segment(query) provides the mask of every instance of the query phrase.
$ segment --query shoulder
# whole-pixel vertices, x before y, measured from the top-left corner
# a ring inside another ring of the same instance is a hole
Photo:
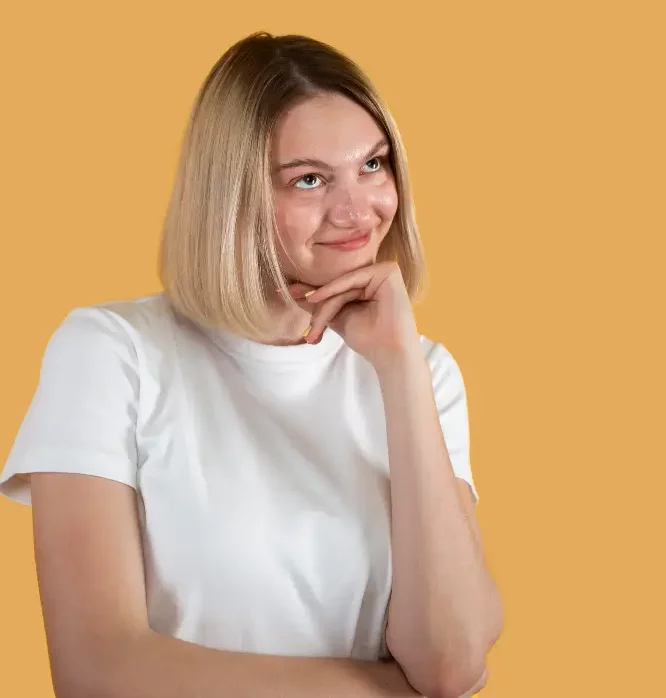
[[[164,293],[157,294],[131,299],[109,301],[92,305],[76,307],[69,311],[54,332],[49,343],[50,350],[60,347],[80,352],[96,348],[124,347],[136,354],[140,354],[151,341],[158,341],[160,337],[172,336],[181,324],[171,307]]]
[[[451,464],[455,475],[466,482],[471,489],[473,502],[477,502],[479,498],[470,466],[470,436],[467,395],[464,379],[458,362],[449,349],[443,344],[422,336],[421,341],[424,353],[430,367],[432,378],[433,392],[438,413]]]
[[[109,301],[92,305],[77,307],[70,311],[65,320],[65,324],[88,324],[92,326],[115,328],[118,333],[124,332],[135,338],[176,326],[178,321],[164,293],[157,293],[150,295],[129,299]]]
[[[442,410],[447,410],[456,405],[460,404],[466,408],[467,401],[466,386],[462,371],[458,361],[449,348],[444,344],[421,335],[420,340],[426,360],[430,368],[433,391],[438,407]]]
[[[68,312],[52,333],[44,351],[40,373],[42,383],[61,385],[64,381],[75,381],[80,385],[84,383],[93,386],[134,385],[134,392],[138,394],[138,385],[149,376],[160,381],[173,374],[173,363],[178,360],[179,333],[183,333],[185,323],[177,318],[163,293],[133,299],[112,301],[91,305],[75,307]]]
[[[434,380],[440,380],[447,377],[456,377],[462,380],[462,373],[458,362],[449,348],[441,342],[436,341],[423,335],[420,335],[420,341],[424,356],[430,368]]]

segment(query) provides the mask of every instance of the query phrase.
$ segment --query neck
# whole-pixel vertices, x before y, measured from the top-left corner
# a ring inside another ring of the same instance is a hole
[[[270,338],[262,343],[270,345],[285,346],[305,343],[303,336],[303,332],[310,322],[311,314],[300,308],[292,308],[278,301],[272,309],[274,316],[274,326]]]

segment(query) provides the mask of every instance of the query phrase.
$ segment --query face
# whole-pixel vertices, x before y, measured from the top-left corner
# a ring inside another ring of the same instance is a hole
[[[389,143],[383,131],[365,109],[346,97],[328,93],[300,103],[283,114],[277,125],[272,145],[271,164],[280,245],[278,251],[285,273],[289,279],[320,286],[347,272],[373,263],[395,215],[398,203],[397,191],[389,160]]]

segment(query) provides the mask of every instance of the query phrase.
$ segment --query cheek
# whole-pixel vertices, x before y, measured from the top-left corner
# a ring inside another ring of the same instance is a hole
[[[314,201],[302,201],[283,199],[276,201],[275,213],[280,239],[285,247],[292,249],[304,243],[315,234],[321,224],[321,207]]]
[[[394,217],[398,207],[398,196],[396,187],[394,182],[390,181],[385,183],[377,192],[375,203],[375,209],[382,219],[389,220]]]

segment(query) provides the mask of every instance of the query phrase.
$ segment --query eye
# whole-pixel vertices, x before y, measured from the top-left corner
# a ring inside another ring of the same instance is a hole
[[[306,180],[311,179],[319,180],[320,179],[318,175],[311,173],[304,175],[297,180],[294,185],[295,188],[306,189],[313,189],[319,187],[313,186],[307,186],[303,187],[298,185],[299,183],[304,182],[307,184]]]
[[[383,164],[383,161],[386,159],[382,157],[374,157],[372,158],[366,162],[364,166],[366,166],[370,163],[375,163],[375,165],[370,171],[371,173],[379,170]]]

